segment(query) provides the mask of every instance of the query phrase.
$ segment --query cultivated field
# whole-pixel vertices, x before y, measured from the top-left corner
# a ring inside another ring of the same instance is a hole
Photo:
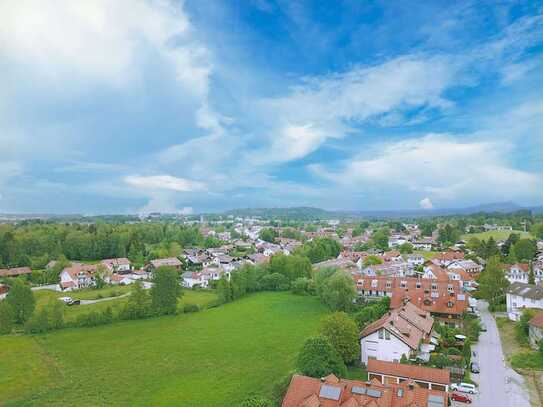
[[[272,293],[267,292],[249,296],[230,304],[197,313],[139,321],[122,322],[106,326],[91,328],[68,329],[41,336],[12,336],[0,338],[0,399],[7,405],[171,405],[187,406],[235,406],[250,393],[270,394],[275,381],[284,377],[293,368],[296,355],[304,340],[316,331],[320,318],[326,311],[315,297],[295,296],[289,293]]]

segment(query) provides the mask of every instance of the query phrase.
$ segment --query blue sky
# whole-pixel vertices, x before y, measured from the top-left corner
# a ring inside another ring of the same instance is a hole
[[[543,204],[543,1],[436,1],[430,2],[340,1],[332,3],[319,1],[217,0],[157,1],[131,0],[57,1],[53,7],[39,1],[0,2],[0,212],[81,213],[125,213],[159,211],[190,213],[244,207],[311,205],[329,209],[389,209],[457,207],[510,200],[526,206]]]

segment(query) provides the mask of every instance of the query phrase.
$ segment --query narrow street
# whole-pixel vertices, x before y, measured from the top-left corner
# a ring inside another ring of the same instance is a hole
[[[477,356],[471,359],[476,361],[480,364],[481,373],[472,375],[473,380],[479,384],[479,395],[474,398],[474,404],[479,406],[504,407],[514,406],[517,407],[530,407],[529,398],[528,394],[524,386],[523,378],[511,369],[506,366],[499,336],[499,332],[494,319],[488,311],[488,304],[480,300],[478,308],[481,313],[481,321],[487,328],[487,332],[482,332],[478,343],[473,348]]]

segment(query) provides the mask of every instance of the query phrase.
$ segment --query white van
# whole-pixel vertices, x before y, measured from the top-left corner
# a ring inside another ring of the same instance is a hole
[[[462,383],[464,382],[460,383],[454,383],[450,386],[452,390],[466,393],[475,394],[478,392],[476,386],[472,384],[468,383]]]

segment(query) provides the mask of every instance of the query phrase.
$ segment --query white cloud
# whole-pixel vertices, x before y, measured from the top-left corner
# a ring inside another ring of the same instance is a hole
[[[191,207],[183,207],[182,209],[177,212],[181,215],[189,215],[194,213],[194,209]]]
[[[206,189],[206,185],[200,182],[177,177],[166,175],[147,176],[131,175],[124,178],[126,184],[139,188],[155,190],[158,189],[162,189],[183,192],[200,191]]]
[[[60,0],[52,4],[37,0],[19,0],[15,1],[0,2],[0,55],[4,59],[30,67],[42,78],[57,79],[65,83],[67,78],[82,78],[103,81],[115,86],[121,85],[139,75],[137,60],[146,57],[145,47],[150,47],[154,51],[153,57],[162,58],[173,67],[177,79],[184,89],[202,97],[208,92],[208,78],[210,69],[207,50],[191,38],[191,26],[180,5],[169,1],[119,0],[114,1],[102,0],[82,1]],[[183,38],[182,45],[172,45],[173,38]]]
[[[375,145],[364,154],[345,161],[339,169],[335,171],[319,166],[309,167],[313,172],[346,188],[361,188],[374,185],[395,189],[399,193],[421,192],[429,194],[428,199],[444,201],[472,200],[477,201],[537,199],[542,197],[543,174],[524,171],[513,168],[508,164],[507,157],[512,147],[506,143],[495,141],[469,141],[448,135],[431,134],[423,137]]]
[[[427,198],[423,198],[419,203],[419,206],[424,209],[433,209],[433,204],[429,197],[425,197]]]

